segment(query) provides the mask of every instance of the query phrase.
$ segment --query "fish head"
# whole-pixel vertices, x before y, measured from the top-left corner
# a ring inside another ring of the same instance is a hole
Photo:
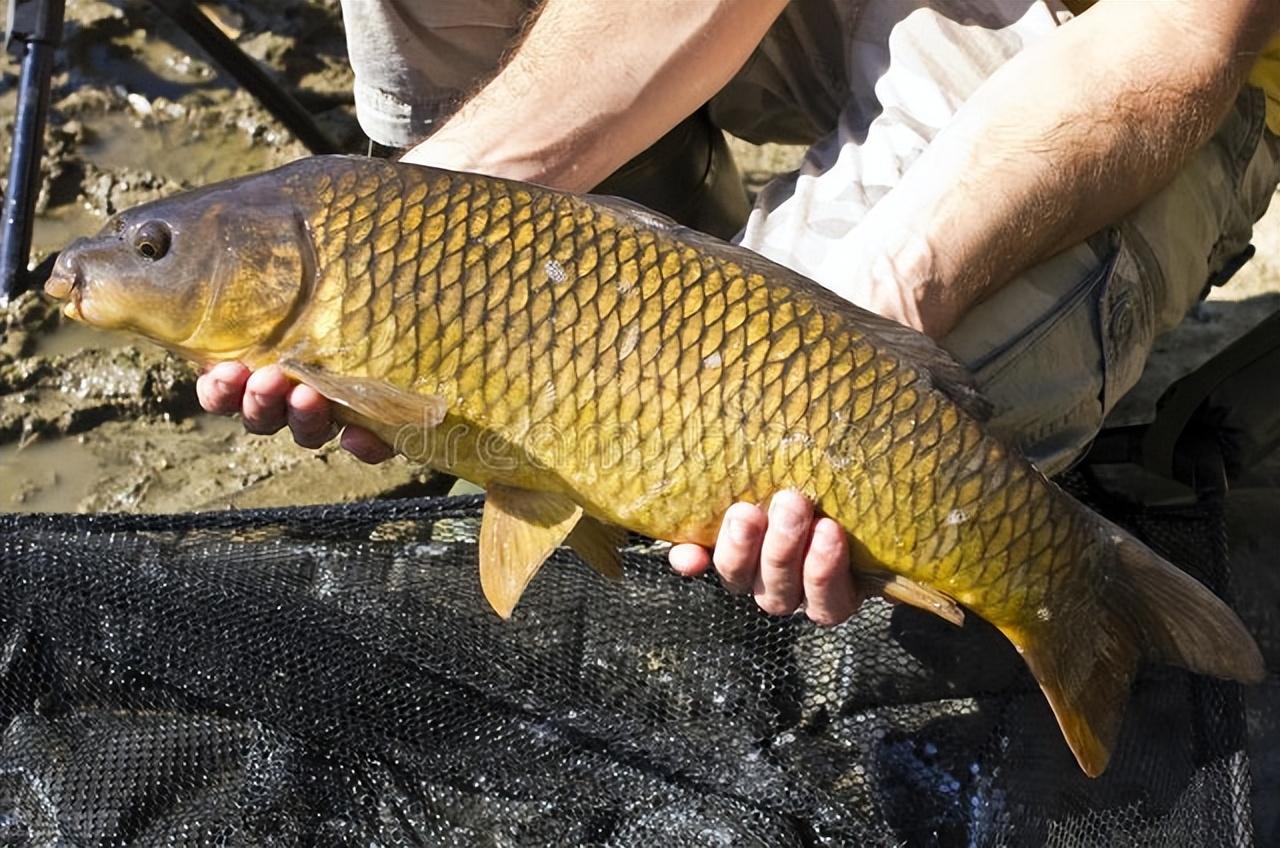
[[[112,217],[97,235],[76,240],[61,252],[45,289],[50,296],[66,301],[63,314],[94,326],[139,334],[195,361],[208,362],[239,357],[278,338],[305,301],[314,277],[314,250],[303,213],[284,190],[260,175],[174,196],[127,210]]]

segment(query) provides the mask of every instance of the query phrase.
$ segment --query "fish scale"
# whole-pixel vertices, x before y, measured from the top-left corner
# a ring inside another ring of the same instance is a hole
[[[735,500],[762,503],[781,489],[798,489],[847,531],[853,564],[865,586],[959,622],[959,603],[996,625],[1026,658],[1083,770],[1097,775],[1107,763],[1136,666],[1145,657],[1236,680],[1259,680],[1264,670],[1256,646],[1229,607],[1132,537],[1066,495],[983,427],[983,405],[957,365],[923,336],[848,304],[794,272],[614,198],[578,197],[518,183],[355,157],[319,157],[129,210],[62,252],[47,287],[74,319],[145,335],[200,362],[237,357],[253,368],[275,363],[335,401],[335,417],[368,427],[404,455],[487,486],[479,549],[481,586],[504,617],[554,548],[564,542],[606,575],[619,572],[614,525],[668,540],[712,544],[724,513]]]

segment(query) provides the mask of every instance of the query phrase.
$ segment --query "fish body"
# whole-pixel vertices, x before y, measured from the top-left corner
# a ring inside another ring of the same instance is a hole
[[[1241,681],[1262,677],[1258,649],[1233,613],[1206,589],[1049,482],[1019,454],[983,429],[984,406],[957,365],[920,334],[846,303],[797,273],[617,199],[574,196],[513,182],[354,157],[319,157],[127,211],[63,253],[47,289],[68,300],[67,313],[97,325],[136,331],[196,360],[240,359],[253,368],[276,363],[341,405],[342,420],[368,427],[406,456],[486,486],[488,498],[481,536],[481,567],[487,595],[506,614],[552,548],[566,540],[600,571],[616,571],[615,526],[676,542],[712,544],[724,512],[735,501],[763,502],[780,489],[798,489],[850,533],[853,566],[891,594],[955,620],[960,604],[997,626],[1021,652],[1040,683],[1082,768],[1094,775],[1105,767],[1136,666],[1142,656]]]

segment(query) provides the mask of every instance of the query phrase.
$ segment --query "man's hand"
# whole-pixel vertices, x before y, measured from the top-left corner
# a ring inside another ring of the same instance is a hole
[[[728,590],[737,594],[751,593],[762,610],[773,615],[790,615],[803,604],[807,617],[823,626],[839,624],[856,612],[861,600],[852,577],[845,531],[833,519],[815,516],[811,502],[795,491],[782,491],[773,496],[767,514],[754,504],[738,503],[726,511],[713,553],[695,544],[674,545],[668,556],[674,569],[687,577],[702,574],[712,563]]]
[[[238,362],[222,362],[212,367],[197,380],[197,395],[201,405],[208,412],[225,415],[241,413],[245,428],[250,433],[265,435],[275,433],[287,425],[298,445],[308,448],[318,448],[333,438],[338,430],[332,418],[329,401],[309,386],[292,383],[277,366],[269,366],[253,372]],[[367,430],[349,425],[342,431],[341,446],[366,463],[376,464],[390,458],[394,453],[391,448]]]

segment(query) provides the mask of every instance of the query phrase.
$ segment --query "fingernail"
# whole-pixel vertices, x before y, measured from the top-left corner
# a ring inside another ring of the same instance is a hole
[[[751,540],[751,533],[749,528],[746,523],[738,519],[731,519],[727,529],[730,540],[737,544],[748,544]]]
[[[225,393],[231,393],[235,390],[232,384],[225,380],[220,378],[214,378],[214,384],[218,391]]]
[[[770,524],[783,530],[792,531],[798,530],[802,523],[791,509],[786,508],[776,497],[770,503],[768,514]]]

